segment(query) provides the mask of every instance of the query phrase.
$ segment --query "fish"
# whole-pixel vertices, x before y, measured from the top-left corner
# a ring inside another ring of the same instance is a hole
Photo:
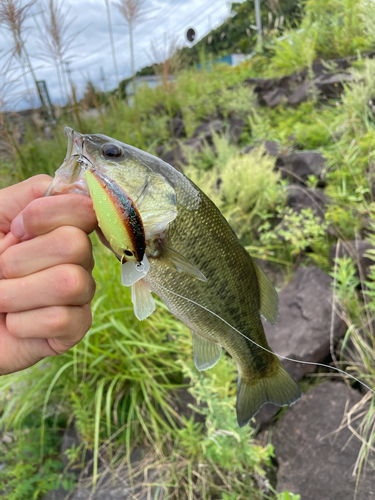
[[[201,371],[211,368],[219,361],[223,348],[235,360],[238,371],[236,410],[238,423],[241,428],[248,423],[266,402],[281,406],[290,406],[301,398],[301,391],[297,383],[291,378],[269,346],[263,328],[262,317],[275,325],[278,317],[278,295],[267,276],[241,244],[235,233],[214,203],[185,175],[160,159],[148,153],[101,134],[79,134],[67,126],[64,133],[68,139],[68,150],[64,162],[57,171],[46,196],[74,192],[92,196],[99,225],[108,241],[112,241],[114,229],[104,222],[104,211],[97,208],[101,202],[114,205],[112,210],[119,214],[122,209],[127,222],[134,206],[140,215],[125,227],[126,238],[113,251],[122,261],[122,283],[132,287],[132,299],[136,316],[140,319],[148,317],[156,307],[151,293],[156,294],[167,306],[171,313],[191,329],[194,362],[197,369]],[[129,235],[137,227],[144,233],[145,249],[141,262],[142,249],[133,244],[134,258],[130,260],[120,254],[131,239]],[[95,193],[89,183],[94,180],[110,186]],[[121,196],[128,205],[120,210]]]

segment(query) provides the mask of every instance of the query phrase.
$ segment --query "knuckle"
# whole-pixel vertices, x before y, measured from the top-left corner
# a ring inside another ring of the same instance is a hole
[[[60,266],[57,272],[57,290],[60,297],[64,300],[74,302],[72,303],[86,301],[90,293],[91,285],[90,281],[92,280],[91,276],[81,267],[77,265],[70,264],[66,265]]]
[[[0,271],[4,278],[10,278],[13,276],[12,271],[12,267],[10,261],[8,257],[8,252],[7,250],[1,255],[0,256]]]
[[[19,337],[19,330],[16,325],[18,325],[16,315],[9,312],[6,316],[6,326],[7,330],[12,337]]]
[[[23,216],[24,224],[27,225],[30,229],[30,227],[37,226],[40,222],[42,218],[43,211],[41,206],[40,199],[38,199],[33,201],[24,209]]]
[[[65,331],[70,325],[70,317],[69,312],[67,308],[61,307],[51,307],[47,309],[45,318],[46,326],[51,335],[55,335]]]
[[[80,229],[73,226],[63,226],[55,230],[56,245],[60,254],[68,261],[79,263],[86,257],[91,254],[91,242],[87,235]]]
[[[9,295],[7,289],[7,284],[6,280],[1,280],[0,283],[0,313],[3,313],[8,312],[9,304]]]

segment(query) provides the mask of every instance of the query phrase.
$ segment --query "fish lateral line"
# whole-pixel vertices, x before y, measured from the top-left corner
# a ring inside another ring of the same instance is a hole
[[[153,280],[149,275],[147,279],[151,281],[168,292],[176,296],[188,301],[193,304],[203,309],[209,313],[213,315],[223,322],[233,330],[250,342],[261,349],[279,358],[296,363],[321,367],[332,369],[346,376],[359,383],[366,388],[375,395],[375,391],[361,380],[339,368],[321,363],[298,360],[281,355],[274,352],[262,346],[253,340],[248,337],[233,326],[219,315],[202,305],[198,303],[193,300],[183,296],[169,289]]]

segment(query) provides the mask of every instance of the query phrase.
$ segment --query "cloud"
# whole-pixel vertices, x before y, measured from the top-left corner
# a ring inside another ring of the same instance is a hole
[[[89,77],[95,84],[102,84],[102,77],[104,73],[108,88],[116,87],[116,80],[111,49],[105,0],[88,0],[78,1],[70,0],[63,3],[63,11],[69,10],[68,17],[70,24],[67,34],[78,33],[68,54],[71,77],[81,93]],[[144,4],[145,16],[134,29],[135,67],[136,71],[152,63],[150,56],[150,44],[152,40],[163,40],[165,32],[170,37],[178,36],[181,44],[186,43],[184,39],[186,31],[190,26],[195,28],[199,38],[203,37],[210,29],[220,25],[228,14],[228,4],[226,0],[182,0],[146,0]],[[38,56],[43,39],[35,24],[35,20],[32,18],[27,21],[27,48],[38,79],[46,81],[52,101],[57,102],[62,98],[55,66],[42,60]],[[131,77],[131,69],[128,31],[119,12],[110,1],[110,9],[117,62],[120,79]],[[11,48],[11,33],[2,28],[0,32],[0,56]],[[28,75],[29,85],[32,86],[32,79]],[[26,99],[22,103],[23,107],[28,106]],[[38,14],[38,9],[34,6],[34,14]],[[21,80],[21,71],[17,74]]]

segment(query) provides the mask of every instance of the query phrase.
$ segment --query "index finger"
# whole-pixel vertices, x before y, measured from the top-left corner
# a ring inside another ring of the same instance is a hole
[[[43,197],[53,178],[47,175],[41,174],[9,187],[0,190],[0,233],[6,234],[10,231],[10,227],[13,220],[29,203],[38,198]]]

